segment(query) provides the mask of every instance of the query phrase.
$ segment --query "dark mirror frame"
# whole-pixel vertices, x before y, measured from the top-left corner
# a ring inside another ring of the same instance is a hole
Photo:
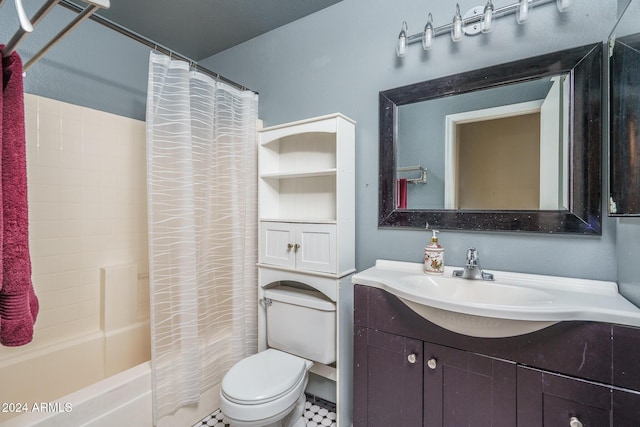
[[[610,57],[610,144],[609,151],[610,155],[609,176],[609,216],[640,216],[640,154],[635,146],[640,137],[640,129],[637,125],[640,121],[640,74],[638,70],[640,66],[640,34],[633,34],[615,40],[613,53]]]
[[[427,223],[433,229],[488,231],[509,231],[555,233],[575,233],[587,235],[601,235],[601,227],[602,85],[602,73],[603,53],[602,44],[598,43],[440,78],[383,91],[379,95],[380,155],[379,162],[379,208],[378,227],[383,228],[405,228],[424,229]],[[396,196],[397,111],[399,106],[448,96],[522,82],[565,73],[569,74],[571,104],[569,110],[570,169],[569,210],[494,210],[396,209]]]

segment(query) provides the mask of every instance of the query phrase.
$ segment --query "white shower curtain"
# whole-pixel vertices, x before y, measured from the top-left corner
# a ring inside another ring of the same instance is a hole
[[[258,98],[252,91],[241,91],[193,70],[185,63],[151,52],[147,106],[147,159],[149,258],[151,296],[152,372],[154,423],[183,406],[198,403],[201,392],[220,384],[223,375],[236,361],[257,351],[257,224],[256,129]]]

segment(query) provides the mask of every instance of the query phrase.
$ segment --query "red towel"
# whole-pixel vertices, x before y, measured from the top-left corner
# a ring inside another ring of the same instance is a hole
[[[397,209],[407,209],[407,179],[403,178],[399,178],[401,179],[397,179],[397,189],[396,187],[397,195]]]
[[[31,266],[28,239],[28,212],[27,189],[26,150],[24,111],[24,96],[22,75],[23,71],[21,59],[15,51],[8,57],[2,59],[2,78],[3,88],[2,105],[1,184],[2,220],[2,284],[0,290],[0,343],[7,346],[19,346],[31,342],[33,335],[33,327],[38,313],[39,305],[31,280]]]

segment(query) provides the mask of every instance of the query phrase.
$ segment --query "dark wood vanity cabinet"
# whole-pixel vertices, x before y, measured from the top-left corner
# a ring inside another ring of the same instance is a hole
[[[640,427],[640,330],[635,328],[588,322],[564,322],[531,334],[506,338],[474,338],[450,332],[421,318],[394,296],[379,289],[355,285],[354,389],[354,426],[501,427]]]
[[[428,427],[447,426],[484,426],[515,427],[516,365],[495,359],[367,328],[356,328],[355,349],[365,349],[366,357],[362,357],[356,365],[355,381],[362,391],[366,390],[367,399],[356,399],[354,426],[399,426],[414,427],[423,425]]]

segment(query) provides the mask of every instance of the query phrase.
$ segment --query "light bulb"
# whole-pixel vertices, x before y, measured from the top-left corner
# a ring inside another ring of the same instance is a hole
[[[572,5],[573,1],[574,0],[557,0],[556,2],[558,10],[561,12],[564,12]]]
[[[519,25],[525,22],[529,17],[531,7],[529,4],[529,0],[520,0],[516,12],[516,19]]]
[[[481,31],[484,33],[488,33],[492,31],[493,27],[493,23],[494,7],[491,0],[489,0],[485,6],[482,19],[481,26]]]
[[[456,12],[453,19],[453,23],[451,33],[451,37],[454,42],[459,42],[462,38],[463,33],[462,18],[460,11],[459,4],[456,4]]]
[[[398,57],[404,57],[407,52],[407,33],[408,29],[406,21],[403,21],[402,28],[399,34],[396,48],[396,52]]]
[[[427,22],[425,26],[422,39],[423,49],[427,50],[431,49],[433,42],[434,33],[433,22],[433,18],[431,13],[429,13]]]

